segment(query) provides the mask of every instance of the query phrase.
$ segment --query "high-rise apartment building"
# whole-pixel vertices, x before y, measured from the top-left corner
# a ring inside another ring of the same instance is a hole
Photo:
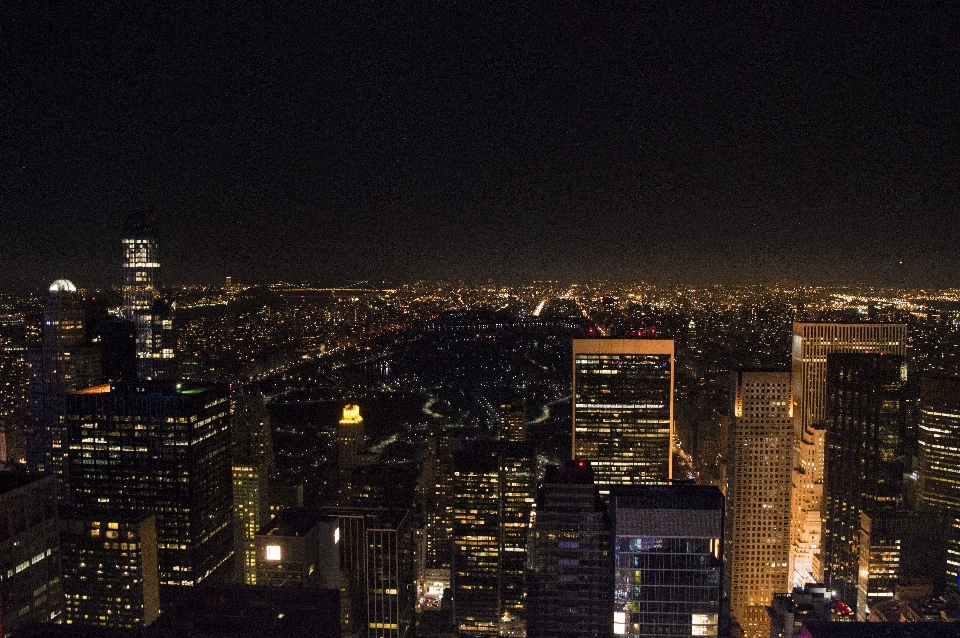
[[[331,507],[324,510],[337,519],[340,532],[340,567],[349,583],[349,599],[346,603],[352,611],[344,618],[343,631],[367,638],[402,638],[409,633],[413,624],[416,593],[414,584],[413,531],[410,511],[402,509],[375,509],[344,507]]]
[[[132,385],[95,386],[67,395],[64,417],[68,443],[64,474],[66,489],[65,501],[88,519],[100,514],[105,520],[122,515],[155,513],[160,586],[195,586],[214,575],[233,555],[232,504],[228,418],[228,392],[224,386],[189,383],[142,382]]]
[[[537,497],[536,518],[530,532],[528,555],[526,625],[528,638],[605,638],[610,635],[613,615],[613,566],[611,554],[609,516],[596,488],[589,462],[582,460],[568,460],[561,467],[549,466]]]
[[[500,414],[499,437],[500,441],[517,442],[522,442],[526,440],[526,424],[525,403],[522,398],[518,398],[510,402],[500,406]]]
[[[573,339],[573,457],[590,461],[594,469],[595,480],[602,493],[616,485],[665,484],[670,480],[672,469],[674,341],[670,340],[642,339]]]
[[[792,391],[790,372],[736,372],[734,384],[734,421],[729,450],[730,467],[727,498],[733,542],[729,548],[731,579],[731,613],[739,622],[748,638],[766,638],[769,634],[769,622],[766,611],[775,593],[786,591],[789,583],[788,563],[790,544],[790,503],[792,472],[791,454],[793,449]]]
[[[864,512],[874,519],[897,510],[902,504],[906,418],[905,392],[907,380],[905,357],[879,354],[832,353],[827,356],[827,406],[826,451],[823,518],[823,565],[825,582],[863,619],[867,613],[859,603],[857,591],[860,577],[861,551],[869,553],[869,548],[860,548],[861,517]],[[872,592],[866,591],[866,597],[871,599]]]
[[[138,376],[144,380],[172,378],[172,367],[174,355],[172,336],[172,308],[159,298],[159,251],[156,213],[151,209],[129,215],[125,221],[122,241],[124,248],[122,293],[124,318],[135,325]]]
[[[0,635],[6,636],[13,635],[31,623],[60,622],[64,616],[57,504],[57,483],[53,476],[38,477],[14,472],[0,472]]]
[[[949,585],[958,585],[960,581],[960,378],[923,376],[920,385],[920,412],[919,443],[920,453],[919,476],[920,506],[944,516],[947,522],[945,581]]]
[[[525,636],[525,576],[527,557],[527,543],[531,514],[536,494],[537,472],[534,452],[531,446],[521,443],[501,442],[499,446],[500,514],[499,555],[501,636]]]
[[[716,487],[679,485],[675,486],[638,486],[614,488],[611,492],[612,515],[614,530],[614,596],[613,635],[632,638],[718,636],[722,584],[723,554],[724,498]]]
[[[457,453],[455,457],[453,489],[453,554],[452,577],[455,619],[463,635],[524,635],[526,544],[536,487],[536,466],[531,448],[525,444],[502,442],[488,445],[474,444]]]
[[[67,393],[100,382],[100,353],[87,337],[83,299],[73,283],[60,278],[51,284],[43,312],[40,345],[29,352],[30,376],[31,420],[27,441],[27,457],[29,466],[34,470],[47,471],[60,474],[64,450],[63,432],[59,419]]]
[[[263,398],[258,395],[243,395],[238,398],[232,418],[232,473],[236,544],[235,549],[238,581],[256,585],[257,564],[256,555],[256,533],[269,518],[269,478],[275,467],[269,418]]]
[[[157,619],[160,610],[155,515],[144,513],[101,518],[96,515],[92,518],[73,513],[63,516],[61,538],[65,567],[63,581],[65,600],[65,623],[127,629],[147,626]]]
[[[822,580],[822,574],[815,567],[821,539],[821,506],[823,487],[826,399],[827,355],[834,352],[866,352],[902,356],[906,355],[906,324],[847,324],[794,322],[792,333],[792,373],[794,412],[794,442],[797,458],[794,470],[791,522],[791,539],[790,572],[795,586]]]
[[[483,449],[463,449],[455,456],[454,489],[454,515],[452,580],[454,620],[460,636],[499,636],[500,607],[499,603],[500,531],[500,511],[501,493],[498,455],[495,446],[488,446]]]

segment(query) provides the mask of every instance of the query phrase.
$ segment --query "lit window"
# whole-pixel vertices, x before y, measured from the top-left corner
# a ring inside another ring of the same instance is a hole
[[[266,548],[266,559],[270,561],[277,561],[281,560],[281,547],[276,545],[267,545]]]

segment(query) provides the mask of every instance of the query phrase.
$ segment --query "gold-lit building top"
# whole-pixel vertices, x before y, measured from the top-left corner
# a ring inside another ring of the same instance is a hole
[[[342,417],[339,423],[342,425],[350,425],[362,423],[363,419],[360,413],[360,409],[359,405],[353,404],[344,405]]]

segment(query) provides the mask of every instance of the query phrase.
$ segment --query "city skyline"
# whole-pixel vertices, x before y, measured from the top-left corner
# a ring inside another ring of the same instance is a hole
[[[283,7],[241,2],[225,7],[164,7],[34,8],[9,4],[0,15],[8,34],[0,166],[0,212],[4,220],[0,286],[66,278],[93,286],[115,284],[123,217],[150,205],[160,214],[161,257],[166,282],[267,281],[301,277],[334,285],[363,280],[601,278],[654,280],[947,285],[960,274],[952,249],[960,237],[957,182],[956,52],[946,18],[933,5],[880,6],[697,8],[668,5],[522,5],[484,9],[470,5]]]

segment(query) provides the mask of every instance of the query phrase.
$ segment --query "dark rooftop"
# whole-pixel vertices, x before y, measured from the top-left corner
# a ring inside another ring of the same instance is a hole
[[[611,500],[616,503],[616,507],[634,509],[681,509],[714,510],[723,508],[723,496],[718,488],[711,486],[681,485],[651,485],[647,486],[624,486],[611,488]]]
[[[258,531],[258,535],[270,535],[292,537],[304,536],[320,522],[330,522],[331,518],[318,511],[302,507],[282,510]]]

